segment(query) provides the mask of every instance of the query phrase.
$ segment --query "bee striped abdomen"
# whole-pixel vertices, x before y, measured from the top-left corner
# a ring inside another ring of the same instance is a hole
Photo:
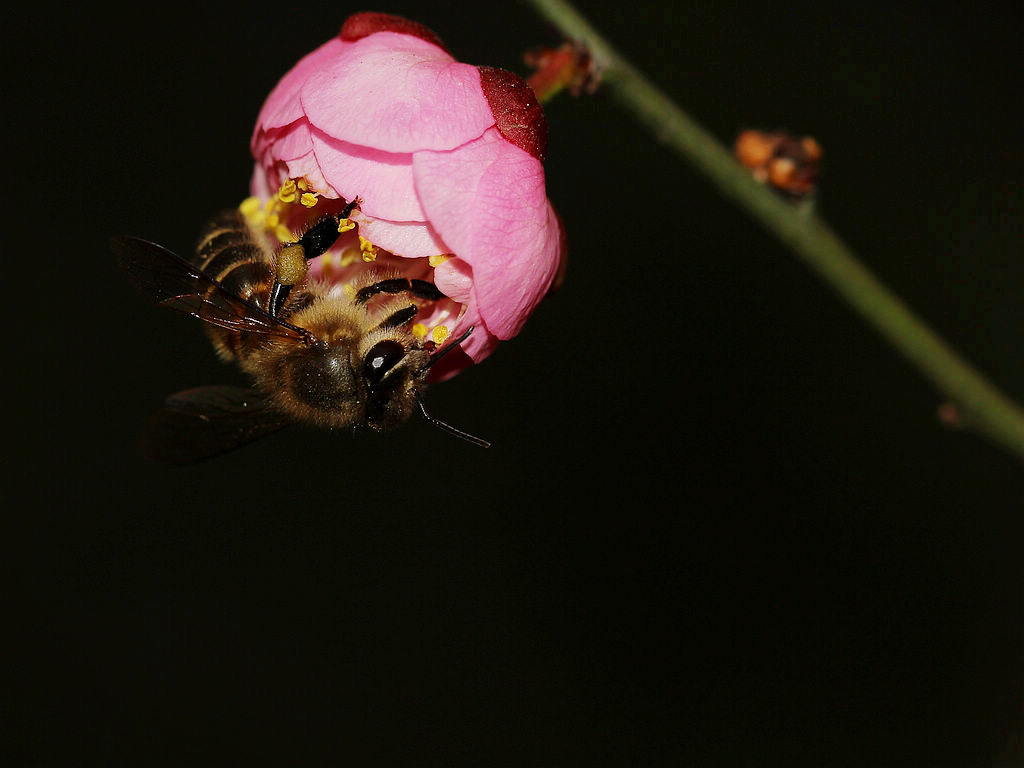
[[[228,292],[264,308],[268,306],[270,289],[273,282],[273,268],[271,258],[264,247],[255,241],[244,217],[238,211],[229,211],[212,220],[200,239],[193,261],[208,275],[215,280]],[[239,332],[212,327],[208,330],[219,351],[228,356],[245,356],[247,344],[254,344],[259,340],[252,338],[246,338]]]
[[[243,223],[233,218],[223,217],[211,223],[197,247],[196,261],[200,262],[207,261],[209,257],[222,251],[230,245],[249,242],[249,235],[244,229],[240,229]]]
[[[249,261],[238,261],[223,271],[217,278],[224,289],[242,298],[264,307],[268,296],[266,283],[269,272],[267,265],[261,262]]]

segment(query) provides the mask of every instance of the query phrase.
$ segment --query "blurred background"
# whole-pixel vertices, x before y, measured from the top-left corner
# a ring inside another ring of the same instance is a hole
[[[8,21],[6,100],[9,227],[8,435],[4,570],[7,612],[0,759],[6,765],[247,763],[310,764],[981,766],[1018,764],[1024,676],[1024,466],[997,447],[937,423],[938,393],[771,238],[727,203],[603,94],[549,104],[548,192],[566,222],[572,252],[567,282],[493,358],[429,392],[433,413],[495,444],[484,452],[416,421],[392,435],[359,437],[296,428],[198,468],[166,469],[137,455],[137,432],[167,393],[202,384],[245,382],[240,373],[219,363],[197,322],[146,305],[117,271],[106,247],[111,234],[137,234],[187,253],[205,220],[248,194],[250,129],[264,97],[298,58],[334,34],[355,6],[222,4],[198,12],[20,11]],[[725,143],[746,127],[814,135],[826,151],[818,209],[870,267],[956,348],[1019,402],[1024,401],[1020,8],[872,3],[628,3],[588,0],[579,7],[640,68]],[[460,59],[525,72],[522,51],[559,39],[526,5],[397,1],[382,9],[430,25]]]

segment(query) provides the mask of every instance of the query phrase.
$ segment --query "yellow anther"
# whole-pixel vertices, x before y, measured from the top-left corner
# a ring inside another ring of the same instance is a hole
[[[283,183],[278,193],[278,198],[285,203],[290,203],[294,202],[296,195],[296,184],[294,180],[289,179]]]
[[[427,336],[427,330],[426,326],[422,323],[416,323],[412,328],[412,332],[417,339],[422,340]]]
[[[268,228],[272,229],[278,226],[280,222],[280,216],[276,213],[269,213],[266,217],[265,221]]]
[[[311,188],[308,181],[305,177],[301,177],[303,178],[297,180],[297,184],[298,188],[302,191],[307,191]]]
[[[321,267],[321,273],[324,278],[329,278],[334,268],[334,264],[333,255],[329,252],[328,252],[321,255],[320,259]]]
[[[377,257],[377,248],[368,240],[360,235],[359,238],[361,255],[364,262],[373,262]]]
[[[348,247],[341,252],[339,261],[342,268],[350,266],[360,255],[360,251],[353,247]]]
[[[438,267],[453,256],[450,254],[441,254],[428,257],[428,262],[431,267],[434,268]]]
[[[290,230],[285,225],[281,224],[274,229],[274,233],[278,240],[282,242],[288,242],[294,240],[294,238]]]
[[[263,224],[265,216],[260,198],[254,197],[249,197],[242,202],[239,207],[240,212],[251,226],[258,227]]]
[[[260,211],[261,205],[259,198],[255,197],[248,197],[239,205],[239,211],[247,218],[251,218],[257,214]]]
[[[355,223],[346,218],[339,219],[338,233],[342,233],[350,231],[356,227]]]
[[[302,194],[300,200],[301,204],[305,207],[310,208],[316,205],[318,201],[318,196],[310,192],[306,192]]]
[[[439,346],[446,340],[450,333],[448,328],[442,324],[434,328],[431,332],[431,337],[435,344]]]

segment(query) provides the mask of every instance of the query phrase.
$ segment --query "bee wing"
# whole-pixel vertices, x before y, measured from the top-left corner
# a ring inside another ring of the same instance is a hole
[[[236,449],[293,423],[272,409],[253,390],[231,386],[204,386],[183,391],[168,397],[162,409],[154,414],[142,438],[143,454],[159,461],[177,465],[197,463]]]
[[[160,245],[134,237],[120,236],[112,239],[111,246],[120,266],[143,293],[160,305],[194,316],[206,322],[230,330],[276,336],[311,344],[316,340],[309,331],[278,319],[262,308],[226,290],[215,280],[195,265]]]

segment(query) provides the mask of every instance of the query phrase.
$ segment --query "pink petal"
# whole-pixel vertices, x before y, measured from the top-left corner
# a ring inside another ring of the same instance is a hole
[[[351,219],[359,224],[359,234],[375,245],[396,255],[408,258],[423,258],[451,252],[431,225],[425,222],[399,222],[370,218],[358,210],[353,213]]]
[[[477,307],[471,303],[463,316],[452,330],[452,337],[456,337],[473,325],[475,331],[459,346],[475,362],[480,362],[492,353],[499,343],[499,339],[489,331],[484,321],[479,315]]]
[[[336,198],[340,196],[330,185],[322,175],[315,154],[312,150],[300,157],[286,161],[287,178],[297,179],[306,178],[317,193],[329,198]],[[284,179],[275,180],[279,186]],[[273,183],[274,179],[267,183]]]
[[[379,217],[393,221],[409,221],[426,222],[426,216],[415,193],[411,154],[393,154],[332,139],[314,129],[312,136],[312,146],[324,178],[346,200],[361,198],[360,210],[369,217]]]
[[[563,221],[557,210],[551,205],[551,210],[557,222],[558,228],[558,266],[550,290],[552,292],[559,290],[565,281],[568,267],[568,240]]]
[[[258,198],[264,201],[268,199],[273,192],[270,191],[265,168],[259,163],[255,163],[250,183],[250,195]]]
[[[460,319],[451,329],[451,336],[456,337],[473,325],[475,330],[459,347],[469,357],[456,356],[456,350],[450,354],[456,359],[445,366],[439,363],[440,369],[434,378],[438,380],[449,377],[465,367],[471,362],[479,363],[493,352],[499,341],[495,335],[489,331],[479,312],[478,303],[473,292],[473,270],[467,262],[457,258],[450,258],[435,268],[433,277],[435,285],[447,296],[464,305],[465,309]]]
[[[445,295],[463,304],[468,304],[472,298],[473,277],[471,268],[465,260],[458,258],[449,258],[434,269],[433,282]]]
[[[256,155],[262,155],[266,150],[270,152],[274,160],[293,160],[310,152],[313,148],[309,126],[306,120],[300,119],[287,126],[263,132],[257,140]]]
[[[336,58],[310,77],[301,90],[302,107],[311,124],[333,138],[394,153],[404,153],[424,149],[451,149],[479,136],[495,122],[482,91],[478,70],[473,66],[456,62],[440,48],[420,38],[391,32],[380,32],[350,44]]]
[[[557,218],[546,199],[542,165],[536,158],[504,140],[493,127],[477,140],[448,152],[425,151],[414,153],[413,162],[417,192],[430,220],[453,253],[470,263],[474,278],[474,293],[487,328],[501,340],[515,336],[550,285],[558,266],[559,230]]]
[[[499,343],[499,339],[491,333],[476,311],[469,311],[477,309],[471,306],[461,320],[452,331],[452,335],[456,337],[473,325],[474,331],[459,347],[476,363],[480,362],[491,354]]]
[[[253,139],[254,148],[259,131],[286,126],[303,116],[299,95],[302,86],[312,73],[322,68],[327,61],[335,57],[352,44],[335,37],[325,43],[304,57],[279,81],[266,100],[257,119]]]

